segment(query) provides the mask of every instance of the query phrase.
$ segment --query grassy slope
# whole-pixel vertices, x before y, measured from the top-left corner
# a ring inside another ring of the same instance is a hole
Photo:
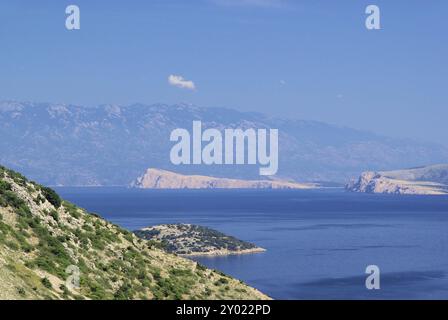
[[[264,299],[268,297],[238,281],[216,271],[209,270],[194,262],[165,252],[157,248],[157,244],[138,238],[129,232],[62,200],[51,190],[29,181],[19,174],[0,166],[0,299]],[[70,289],[65,285],[68,274],[65,269],[71,265],[76,265],[80,270],[80,289]]]

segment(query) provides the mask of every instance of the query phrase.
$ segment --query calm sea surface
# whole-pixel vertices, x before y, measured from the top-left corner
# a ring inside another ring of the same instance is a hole
[[[324,191],[281,191],[265,190],[261,191],[187,190],[138,190],[122,188],[57,188],[58,192],[66,199],[119,225],[131,230],[162,223],[190,223],[208,226],[241,239],[252,242],[267,249],[266,253],[223,257],[203,257],[194,259],[205,265],[222,271],[246,282],[274,298],[285,299],[448,299],[448,197],[426,196],[402,196],[355,194],[338,190]],[[365,270],[368,265],[377,265],[381,271],[381,290],[367,290],[365,286]]]

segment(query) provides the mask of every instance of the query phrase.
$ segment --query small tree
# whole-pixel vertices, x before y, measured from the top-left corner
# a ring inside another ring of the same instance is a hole
[[[53,189],[46,187],[42,187],[41,189],[45,198],[54,206],[57,208],[59,208],[60,207],[62,203],[62,199],[59,196]]]
[[[41,283],[47,288],[50,289],[52,288],[52,284],[51,283],[47,277],[41,279]]]

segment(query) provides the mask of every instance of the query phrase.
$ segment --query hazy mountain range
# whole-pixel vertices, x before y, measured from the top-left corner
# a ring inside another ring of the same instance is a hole
[[[127,106],[107,105],[88,107],[60,104],[20,102],[0,102],[0,163],[15,169],[42,183],[54,185],[127,185],[151,167],[159,168],[185,174],[197,174],[232,178],[259,179],[258,165],[230,166],[175,166],[170,163],[169,152],[173,144],[169,140],[170,132],[177,127],[191,129],[193,120],[201,120],[204,128],[279,128],[279,177],[304,181],[331,181],[344,182],[366,170],[387,170],[448,162],[448,148],[439,145],[385,137],[371,133],[319,122],[288,119],[279,119],[256,113],[246,113],[224,108],[205,108],[182,104],[170,106],[161,104],[150,105],[136,104]]]

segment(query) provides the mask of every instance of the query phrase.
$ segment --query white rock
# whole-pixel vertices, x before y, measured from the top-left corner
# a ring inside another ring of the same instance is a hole
[[[146,171],[144,175],[138,178],[132,185],[133,187],[149,189],[311,189],[319,187],[315,184],[309,183],[299,183],[276,180],[243,180],[223,178],[217,178],[208,176],[192,175],[183,175],[168,171],[151,168]]]

